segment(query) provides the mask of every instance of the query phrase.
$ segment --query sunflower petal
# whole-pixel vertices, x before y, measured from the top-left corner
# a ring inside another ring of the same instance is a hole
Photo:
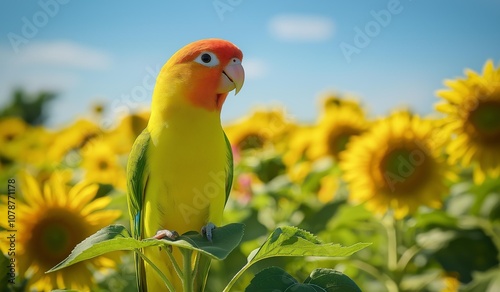
[[[20,175],[21,180],[21,188],[25,197],[26,202],[31,205],[43,205],[45,200],[44,199],[40,190],[40,187],[36,180],[30,175],[26,172],[22,172]]]
[[[475,184],[478,185],[483,183],[486,177],[486,175],[484,171],[483,171],[479,165],[475,165],[473,169],[473,179]]]
[[[493,77],[494,76],[496,72],[495,71],[494,64],[492,59],[490,59],[484,64],[483,71],[483,75],[487,80],[492,81]]]
[[[453,91],[447,90],[440,90],[436,92],[436,96],[437,95],[442,98],[453,104],[457,104],[461,102],[463,98],[460,95]]]
[[[111,224],[115,222],[121,215],[121,211],[117,210],[107,210],[105,211],[95,212],[86,216],[87,221],[92,225],[97,226],[103,226]]]
[[[72,187],[74,188],[70,191],[72,199],[69,203],[71,207],[78,208],[82,208],[95,197],[96,194],[99,187],[97,184],[89,184],[86,182],[82,182]],[[75,187],[77,189],[73,192],[72,192]]]
[[[111,198],[109,197],[104,197],[97,199],[88,204],[82,209],[81,214],[85,216],[86,216],[95,211],[101,209],[103,209],[108,206],[111,201]]]
[[[54,203],[55,204],[59,206],[64,206],[66,203],[67,196],[66,191],[66,182],[67,182],[62,173],[54,173],[53,176],[49,181],[52,193],[52,199]]]

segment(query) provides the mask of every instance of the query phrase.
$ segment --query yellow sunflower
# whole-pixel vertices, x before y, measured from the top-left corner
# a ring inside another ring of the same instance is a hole
[[[16,201],[16,220],[13,226],[9,226],[7,220],[0,220],[0,226],[7,230],[0,232],[0,246],[2,251],[7,251],[9,246],[8,237],[15,233],[16,242],[15,259],[17,264],[19,277],[28,279],[28,286],[30,291],[49,291],[58,288],[74,289],[88,291],[95,285],[91,271],[115,267],[114,261],[109,258],[103,256],[77,264],[53,273],[45,274],[45,272],[66,258],[77,244],[100,229],[114,222],[122,213],[117,210],[103,210],[110,202],[110,197],[104,197],[94,200],[98,186],[82,182],[69,189],[66,184],[67,177],[58,173],[54,173],[42,188],[34,178],[27,174],[22,174],[19,188],[23,193],[24,202]],[[7,214],[7,200],[3,195],[0,213]],[[13,229],[17,231],[8,231]]]
[[[20,137],[26,130],[28,126],[22,119],[15,117],[9,117],[0,119],[0,148],[6,144]]]
[[[482,182],[487,174],[493,177],[500,177],[500,68],[495,69],[493,63],[490,59],[484,66],[482,76],[470,70],[466,71],[466,79],[447,80],[446,84],[450,89],[438,91],[437,95],[445,100],[436,106],[437,110],[447,115],[444,121],[444,133],[453,138],[446,150],[449,155],[450,162],[455,164],[458,160],[465,166],[474,166],[474,178],[477,183]]]
[[[7,166],[11,165],[15,160],[16,153],[15,148],[11,145],[22,137],[28,128],[28,126],[22,119],[15,117],[9,117],[0,119],[0,169]]]
[[[80,119],[73,124],[63,129],[56,133],[53,142],[48,150],[48,159],[55,163],[59,162],[66,157],[73,150],[79,150],[92,139],[102,134],[101,129],[97,125],[90,121],[82,119]]]
[[[323,203],[327,203],[331,201],[335,198],[335,195],[339,187],[339,179],[340,179],[338,175],[334,173],[330,174],[328,174],[321,178],[320,183],[320,187],[318,193],[318,197],[319,201]]]
[[[366,130],[368,126],[368,124],[362,111],[355,109],[350,106],[340,106],[333,109],[329,109],[321,119],[318,124],[314,136],[312,137],[312,144],[308,152],[309,156],[313,159],[317,159],[323,157],[332,157],[338,161],[340,153],[346,149],[346,146],[352,137],[360,134]]]
[[[322,94],[320,98],[321,110],[321,115],[327,114],[331,110],[336,110],[340,107],[346,108],[350,108],[351,110],[356,111],[364,115],[364,111],[359,102],[355,98],[348,95],[341,95],[337,93],[333,92],[327,92]]]
[[[88,142],[82,150],[82,167],[85,171],[85,179],[89,181],[104,184],[110,184],[117,188],[122,189],[126,189],[126,180],[125,165],[120,163],[119,156],[114,151],[111,144],[105,139],[101,137]]]
[[[117,127],[105,134],[111,144],[115,152],[119,154],[128,154],[130,151],[135,140],[139,135],[146,127],[149,119],[150,113],[148,112],[142,112],[140,113],[128,115],[121,120]]]
[[[54,134],[43,127],[29,127],[21,137],[10,143],[5,148],[16,161],[35,166],[40,167],[47,162],[47,150],[53,141]]]
[[[302,126],[296,128],[290,136],[288,146],[283,157],[283,161],[287,169],[287,176],[294,182],[301,183],[306,176],[311,172],[312,166],[312,161],[307,156],[307,152],[312,143],[311,139],[314,128],[311,126]]]
[[[352,140],[346,151],[341,154],[340,166],[343,171],[343,178],[347,182],[350,193],[349,199],[355,202],[366,202],[367,208],[379,213],[385,213],[388,208],[394,210],[395,218],[401,218],[415,211],[420,205],[425,205],[435,208],[441,207],[441,197],[447,193],[446,178],[452,177],[447,164],[440,156],[440,143],[436,139],[435,122],[406,112],[398,112],[378,122],[368,131]]]
[[[234,145],[238,150],[259,149],[269,146],[283,147],[286,144],[285,139],[296,126],[285,117],[285,113],[283,109],[277,109],[263,110],[259,109],[254,111],[248,116],[230,125],[224,127],[226,133],[232,145]]]
[[[458,292],[460,287],[460,282],[458,279],[458,275],[452,273],[448,273],[450,274],[445,275],[442,280],[443,284],[443,288],[439,291],[442,292]]]

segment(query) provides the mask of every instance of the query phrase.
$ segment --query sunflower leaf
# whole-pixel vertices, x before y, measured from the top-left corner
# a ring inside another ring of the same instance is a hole
[[[269,267],[257,273],[248,286],[246,287],[245,292],[262,291],[285,291],[292,286],[299,282],[292,276],[282,269],[278,267]]]
[[[272,291],[300,291],[323,292],[359,292],[361,291],[354,281],[344,274],[332,269],[315,269],[303,283],[299,283],[295,278],[279,267],[269,267],[257,273],[245,290],[245,292]]]
[[[342,257],[349,256],[358,251],[372,244],[370,243],[358,243],[346,247],[339,244],[327,243],[325,244],[320,242],[315,236],[308,232],[298,228],[289,226],[286,226],[275,229],[274,231],[260,248],[254,250],[248,258],[249,263],[259,261],[270,257],[281,256],[307,256],[330,257]]]
[[[324,289],[324,291],[333,292],[339,291],[346,292],[361,292],[361,290],[356,284],[353,280],[346,275],[338,271],[331,269],[319,268],[321,269],[315,269],[310,275],[304,282],[306,284],[315,285],[320,287]]]
[[[239,223],[233,223],[214,229],[212,243],[198,233],[191,231],[181,235],[176,241],[160,240],[151,238],[142,240],[132,238],[128,230],[123,225],[112,225],[105,227],[78,244],[67,258],[48,271],[47,273],[56,271],[82,261],[96,257],[110,252],[122,250],[136,250],[153,246],[157,246],[161,247],[174,246],[197,251],[213,259],[220,260],[225,259],[234,248],[237,247],[243,235],[244,225]]]
[[[305,256],[328,257],[344,257],[349,256],[358,251],[372,244],[370,243],[359,243],[349,246],[343,246],[339,244],[327,243],[322,243],[312,234],[304,230],[291,226],[284,226],[275,229],[267,239],[260,247],[251,252],[244,267],[234,276],[223,291],[230,291],[233,285],[244,272],[252,265],[261,260],[273,257],[288,256]],[[299,286],[298,289],[303,287]]]

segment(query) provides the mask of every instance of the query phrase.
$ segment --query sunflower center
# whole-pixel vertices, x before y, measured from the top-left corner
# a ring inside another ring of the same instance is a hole
[[[347,144],[352,136],[359,135],[361,131],[349,127],[345,127],[338,130],[331,131],[328,135],[327,141],[328,145],[328,153],[334,157],[338,158],[340,153],[346,149]]]
[[[0,155],[0,168],[4,166],[6,166],[11,165],[14,161],[11,159],[1,154]]]
[[[103,171],[108,169],[109,166],[107,162],[103,160],[101,160],[100,162],[99,160],[98,166],[99,170],[103,170]]]
[[[242,139],[238,144],[238,148],[242,150],[262,148],[264,144],[265,140],[261,135],[254,133],[250,134],[249,134]]]
[[[384,183],[383,181],[384,188],[392,192],[401,193],[411,192],[426,182],[431,168],[431,161],[425,150],[418,147],[411,147],[406,145],[388,151],[383,157],[379,166],[379,170],[383,177]]]
[[[16,135],[12,133],[8,133],[10,134],[6,134],[4,137],[4,140],[8,142],[13,141],[16,136]]]
[[[52,267],[68,256],[74,247],[88,235],[88,226],[81,216],[70,211],[58,208],[56,209],[46,209],[43,217],[38,220],[32,228],[31,232],[32,236],[28,243],[28,248],[30,253],[35,259],[39,263],[45,267]]]
[[[471,111],[468,117],[468,123],[473,128],[468,130],[470,132],[476,133],[476,137],[482,141],[487,143],[496,144],[500,143],[500,102],[490,101],[479,103],[475,109]]]

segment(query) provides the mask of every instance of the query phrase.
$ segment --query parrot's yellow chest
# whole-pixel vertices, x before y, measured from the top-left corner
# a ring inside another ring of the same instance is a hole
[[[220,226],[225,200],[227,153],[224,135],[220,122],[219,113],[192,108],[191,112],[184,112],[160,125],[156,125],[151,132],[151,143],[149,148],[150,166],[150,172],[144,200],[144,237],[151,237],[160,229],[174,230],[181,234],[191,230],[198,231],[209,222]]]

